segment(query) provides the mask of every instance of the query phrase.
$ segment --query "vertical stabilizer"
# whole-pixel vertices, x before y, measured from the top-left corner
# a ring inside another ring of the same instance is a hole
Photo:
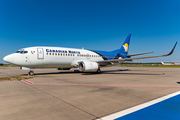
[[[124,54],[128,54],[129,46],[131,35],[132,34],[128,34],[126,38],[120,48],[120,53]]]

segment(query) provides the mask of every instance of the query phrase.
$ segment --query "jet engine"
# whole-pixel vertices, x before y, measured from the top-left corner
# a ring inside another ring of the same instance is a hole
[[[96,72],[99,68],[99,67],[98,63],[94,62],[86,61],[81,61],[80,63],[79,61],[78,67],[79,71],[88,72]]]

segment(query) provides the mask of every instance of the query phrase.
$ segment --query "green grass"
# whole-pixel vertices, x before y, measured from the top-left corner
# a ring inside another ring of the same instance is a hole
[[[141,66],[144,67],[158,67],[171,68],[180,68],[180,66],[170,65],[161,65],[157,66]]]
[[[131,64],[126,63],[123,63],[119,65],[121,66],[134,67],[158,67],[171,68],[180,68],[180,66],[174,65],[166,65],[152,64],[144,64],[146,63],[140,64],[141,63],[137,64],[133,64],[129,63]]]
[[[0,65],[0,67],[17,67],[19,66],[11,65]]]
[[[34,77],[25,77],[17,76],[13,76],[11,77],[0,78],[0,82],[1,81],[11,80],[9,81],[18,80],[19,81],[23,79],[30,79]]]

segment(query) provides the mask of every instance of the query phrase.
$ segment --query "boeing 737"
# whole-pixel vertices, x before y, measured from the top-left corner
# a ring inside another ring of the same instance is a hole
[[[6,56],[2,59],[6,62],[14,65],[19,66],[23,69],[29,70],[29,75],[34,75],[33,69],[36,68],[58,68],[58,70],[69,70],[72,68],[77,68],[80,70],[78,71],[87,72],[92,72],[101,73],[100,67],[111,66],[113,66],[119,64],[120,64],[126,61],[130,61],[140,59],[163,57],[168,56],[172,54],[176,46],[177,42],[175,44],[170,53],[163,55],[156,56],[142,57],[138,57],[132,58],[132,56],[134,56],[152,53],[152,52],[141,53],[137,54],[128,54],[129,45],[131,36],[131,34],[128,34],[121,47],[118,49],[111,51],[104,51],[92,50],[78,49],[59,47],[44,47],[40,46],[36,47],[32,47],[24,48],[19,50],[15,53]]]

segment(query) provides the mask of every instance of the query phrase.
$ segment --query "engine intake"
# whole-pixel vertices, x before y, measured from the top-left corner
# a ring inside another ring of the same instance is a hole
[[[99,67],[98,63],[94,62],[81,61],[80,63],[79,61],[78,67],[79,71],[88,72],[96,72],[99,68]]]

